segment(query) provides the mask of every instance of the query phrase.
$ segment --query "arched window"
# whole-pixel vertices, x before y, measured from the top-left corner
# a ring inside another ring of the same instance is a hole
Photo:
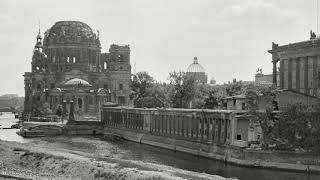
[[[67,63],[71,62],[70,61],[70,57],[68,55],[67,59]]]
[[[103,68],[106,70],[107,68],[107,62],[104,62]]]
[[[73,58],[73,63],[77,62],[76,61],[76,58],[74,56]]]
[[[82,99],[80,98],[78,98],[78,106],[80,110],[82,107]]]

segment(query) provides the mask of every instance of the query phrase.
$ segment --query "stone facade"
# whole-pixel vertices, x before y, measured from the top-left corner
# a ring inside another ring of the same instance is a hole
[[[267,52],[272,53],[273,71],[273,83],[278,85],[281,89],[288,89],[293,90],[310,95],[319,97],[320,95],[319,87],[320,59],[320,39],[316,38],[311,38],[310,40],[281,46],[277,44],[273,43],[272,49]],[[280,74],[279,83],[277,79],[278,67],[280,63],[279,73]]]
[[[71,103],[73,102],[75,107],[75,114],[81,118],[85,114],[97,114],[102,104],[108,102],[113,102],[122,105],[128,105],[130,89],[129,85],[131,78],[130,51],[129,45],[119,46],[121,45],[111,45],[108,53],[101,53],[101,47],[99,37],[99,31],[95,34],[87,24],[77,21],[58,21],[50,29],[45,32],[43,41],[39,30],[35,47],[33,53],[31,65],[31,72],[24,73],[25,81],[25,112],[35,116],[44,115],[42,107],[47,103],[54,114],[61,109],[67,114]]]

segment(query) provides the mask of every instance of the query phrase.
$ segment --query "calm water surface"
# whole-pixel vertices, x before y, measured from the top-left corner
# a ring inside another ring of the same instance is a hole
[[[228,165],[222,162],[199,157],[183,153],[170,151],[165,149],[140,144],[126,141],[115,144],[122,150],[127,152],[124,156],[125,159],[132,160],[140,160],[146,162],[161,164],[171,166],[182,169],[193,171],[219,175],[225,177],[235,177],[241,180],[320,180],[320,175],[311,175],[303,173],[288,172],[275,170],[252,168],[248,168],[231,165]],[[0,116],[0,138],[2,140],[13,141],[25,143],[32,141],[34,139],[26,139],[16,134],[17,129],[3,129],[1,128],[9,127],[17,121],[17,119],[14,119],[14,115],[10,113],[7,113]]]

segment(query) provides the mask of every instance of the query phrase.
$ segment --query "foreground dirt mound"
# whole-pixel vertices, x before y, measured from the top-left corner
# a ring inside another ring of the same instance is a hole
[[[154,164],[128,161],[121,159],[98,158],[94,158],[84,155],[83,152],[71,151],[66,151],[65,149],[42,147],[35,144],[24,144],[5,142],[0,142],[0,162],[2,163],[0,167],[0,178],[5,176],[12,177],[19,177],[27,179],[107,179],[185,179],[206,179],[223,180],[223,177],[181,170],[170,167]]]

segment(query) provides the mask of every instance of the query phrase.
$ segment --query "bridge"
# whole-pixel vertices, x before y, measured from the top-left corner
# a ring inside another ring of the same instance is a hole
[[[11,107],[0,107],[0,112],[15,112],[15,108]]]

